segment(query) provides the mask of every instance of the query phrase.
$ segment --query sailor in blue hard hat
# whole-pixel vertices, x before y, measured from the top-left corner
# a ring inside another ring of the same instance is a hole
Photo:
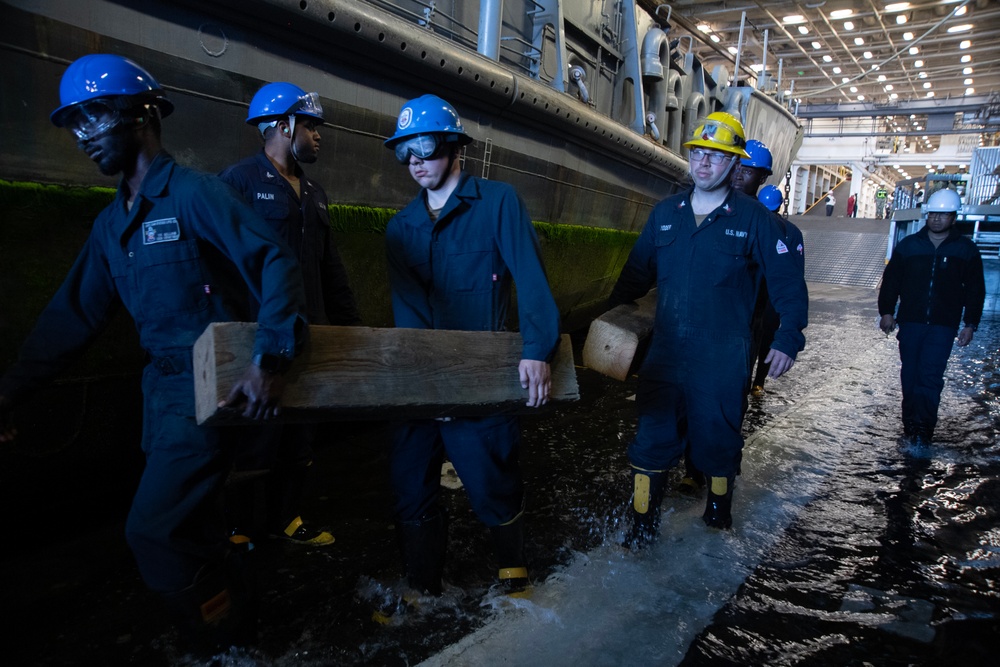
[[[98,54],[81,57],[67,68],[60,86],[61,105],[50,115],[53,124],[69,129],[80,147],[105,175],[122,174],[115,199],[97,216],[84,248],[22,347],[18,360],[0,380],[0,443],[17,435],[7,426],[9,410],[70,365],[124,307],[132,315],[147,362],[142,375],[144,468],[125,526],[125,535],[145,584],[165,600],[196,650],[210,653],[255,640],[255,607],[243,564],[247,553],[234,550],[225,535],[220,502],[236,446],[232,430],[196,423],[193,344],[211,323],[258,320],[252,358],[219,407],[239,408],[247,419],[269,419],[277,415],[283,386],[281,375],[301,345],[305,328],[304,299],[297,263],[275,232],[219,179],[178,165],[162,147],[160,121],[174,109],[156,80],[139,65],[121,56]],[[250,317],[246,293],[257,294],[262,305],[256,318]]]
[[[559,341],[559,313],[545,275],[538,239],[524,204],[510,185],[464,173],[459,160],[461,149],[472,141],[454,108],[439,96],[427,95],[403,103],[394,134],[384,143],[422,188],[413,201],[390,220],[385,233],[394,320],[397,327],[490,332],[507,330],[512,287],[515,283],[523,353],[516,368],[530,408],[546,404],[551,392],[551,361]],[[484,417],[400,422],[394,433],[389,469],[395,498],[394,511],[407,579],[417,592],[441,595],[448,523],[441,505],[439,477],[443,458],[450,460],[464,484],[471,507],[491,532],[500,584],[511,595],[522,595],[529,582],[524,548],[524,485],[518,461],[521,438],[519,418],[508,414],[492,414]]]
[[[309,176],[300,165],[316,162],[320,146],[319,128],[325,120],[318,94],[288,82],[270,82],[261,87],[251,99],[246,123],[257,128],[264,142],[257,153],[227,168],[220,175],[283,237],[298,259],[306,291],[307,314],[311,324],[343,326],[361,324],[357,304],[330,225],[328,195],[320,183]],[[270,470],[268,475],[228,487],[231,539],[256,539],[253,528],[259,526],[271,536],[314,547],[334,544],[334,536],[302,517],[305,494],[313,467],[313,448],[319,433],[315,424],[274,424],[265,426],[240,451],[236,463],[236,470]],[[263,521],[256,516],[262,509]]]
[[[758,190],[764,182],[772,173],[772,155],[769,149],[762,142],[755,140],[747,140],[745,150],[749,157],[742,157],[739,164],[733,169],[731,185],[736,189],[752,196],[756,195]]]

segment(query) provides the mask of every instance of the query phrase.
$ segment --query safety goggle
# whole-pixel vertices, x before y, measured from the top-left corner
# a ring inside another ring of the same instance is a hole
[[[697,133],[697,137],[703,140],[710,141],[727,146],[739,148],[744,148],[747,142],[735,132],[732,127],[722,122],[714,120],[705,120],[704,123]]]
[[[65,125],[76,137],[80,141],[89,141],[107,132],[122,122],[123,118],[120,110],[110,102],[103,100],[93,100],[79,104],[75,107],[66,121]]]
[[[437,134],[421,134],[406,139],[397,144],[394,148],[396,159],[402,164],[408,164],[411,155],[425,161],[435,154],[441,145],[442,141]]]
[[[323,118],[323,112],[318,93],[311,92],[299,97],[297,104],[292,106],[288,111],[289,114],[303,114],[315,116],[321,119]]]

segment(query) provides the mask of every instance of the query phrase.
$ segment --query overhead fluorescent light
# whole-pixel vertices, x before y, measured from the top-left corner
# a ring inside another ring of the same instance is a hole
[[[816,49],[817,50],[823,47],[821,43],[817,41],[813,41],[811,44],[812,48]]]
[[[911,47],[910,47],[908,51],[910,55],[917,55],[919,52],[919,48],[915,46]]]
[[[967,87],[965,91],[965,95],[967,96],[975,94],[975,89],[971,87]]]
[[[963,75],[967,75],[966,76],[970,75],[974,73],[974,71],[972,67],[964,67],[962,71]]]
[[[964,40],[959,44],[960,49],[966,49],[970,48],[972,44],[970,40]]]
[[[973,29],[974,26],[971,24],[962,24],[947,28],[947,33],[956,33],[965,32]]]
[[[852,9],[838,9],[840,10],[835,10],[830,13],[830,18],[835,19],[839,19],[846,18],[854,14]]]
[[[706,34],[711,32],[712,29],[710,25],[704,23],[697,26],[697,29],[702,32]]]
[[[850,80],[849,77],[842,77],[842,83],[846,83]],[[855,90],[856,92],[856,89]]]
[[[878,82],[882,82],[886,81],[887,78],[886,75],[884,75],[880,74],[879,76],[878,74],[877,80]]]
[[[856,45],[860,46],[864,44],[864,39],[861,37],[855,37],[854,41]]]
[[[924,61],[919,59],[914,61],[914,67],[920,68],[924,65]]]
[[[710,35],[710,38],[713,42],[718,43],[722,40],[721,39],[719,35],[713,33],[713,34]]]
[[[799,25],[798,30],[801,35],[805,35],[809,33],[809,29],[807,26],[803,25]]]
[[[845,21],[847,22],[844,22],[843,26],[846,31],[850,31],[854,29],[855,26],[853,22],[849,21]]]
[[[907,2],[901,2],[897,3],[892,3],[885,6],[884,11],[888,13],[893,13],[903,11],[911,7],[911,3]]]
[[[858,92],[858,88],[854,86],[853,86],[849,89],[852,94]]]
[[[960,62],[965,63],[970,63],[972,59],[971,55],[965,54],[967,55],[963,55],[960,59]]]
[[[863,101],[865,98],[865,96],[863,94],[860,94],[856,96],[859,101]]]
[[[872,59],[874,54],[870,51],[865,51],[862,56],[866,59]]]
[[[970,86],[975,82],[972,78],[967,78],[963,81],[963,85]]]
[[[822,58],[824,62],[828,62],[826,63],[832,62],[832,56],[828,55],[824,55]]]
[[[924,82],[923,84],[923,88],[926,89],[928,89],[932,87],[932,83],[930,82]]]
[[[800,15],[789,15],[782,18],[782,22],[786,24],[792,25],[806,22],[804,16]]]
[[[838,66],[834,66],[832,69],[833,73],[836,74],[840,74],[842,71],[840,67]]]
[[[910,41],[914,38],[914,34],[911,32],[905,32],[903,35],[903,39],[906,41]]]

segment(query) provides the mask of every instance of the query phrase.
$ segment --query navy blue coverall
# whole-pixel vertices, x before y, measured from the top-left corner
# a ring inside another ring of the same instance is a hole
[[[767,293],[766,281],[762,280],[758,299],[764,302],[757,331],[755,333],[755,344],[756,368],[752,384],[757,387],[763,385],[771,364],[764,362],[768,354],[774,339],[774,335],[780,324],[780,319]],[[796,225],[772,211],[772,216],[783,233],[786,245],[796,259],[799,270],[804,274],[805,261],[804,256],[804,239],[801,231]]]
[[[226,169],[220,174],[220,178],[236,188],[246,201],[278,232],[298,258],[303,275],[309,323],[319,325],[358,325],[361,321],[345,267],[334,242],[330,224],[327,195],[320,185],[306,176],[297,164],[296,171],[300,181],[300,195],[296,194],[290,183],[278,173],[263,150]]]
[[[295,164],[300,184],[300,193],[278,172],[263,150],[224,170],[219,177],[235,187],[242,196],[285,240],[298,258],[305,288],[307,313],[310,324],[347,326],[360,324],[361,320],[342,260],[334,242],[330,223],[327,194],[319,184],[307,178],[300,166]],[[272,468],[272,478],[269,483],[268,530],[283,531],[299,513],[299,505],[304,489],[306,470],[312,462],[317,430],[316,424],[271,424],[262,426],[252,445],[242,449],[236,463],[238,469]],[[253,519],[243,517],[236,522],[244,524]]]
[[[231,466],[234,440],[224,429],[196,425],[191,347],[211,322],[247,320],[247,287],[260,305],[254,352],[291,358],[297,351],[297,336],[305,330],[302,281],[294,257],[277,235],[219,179],[182,167],[162,150],[153,160],[130,209],[124,184],[111,204],[100,213],[77,260],[22,347],[18,361],[0,381],[0,393],[19,399],[66,368],[102,330],[122,302],[132,316],[149,361],[143,372],[144,416],[143,448],[146,465],[127,520],[126,535],[145,583],[157,593],[175,593],[190,586],[203,566],[222,560],[228,544],[221,514],[220,493]]]
[[[733,478],[739,470],[743,441],[741,429],[750,369],[752,325],[760,272],[766,277],[772,300],[781,318],[772,347],[794,358],[804,346],[803,330],[807,323],[808,296],[803,276],[783,234],[767,210],[754,199],[733,189],[723,204],[696,225],[687,190],[655,205],[611,293],[611,306],[643,297],[655,284],[658,300],[650,348],[640,369],[637,402],[639,416],[637,433],[627,451],[632,466],[647,471],[665,471],[677,463],[689,438],[693,465],[708,476]]]
[[[464,174],[434,223],[428,214],[423,191],[390,221],[385,233],[395,326],[404,328],[497,331],[506,330],[512,280],[517,285],[519,326],[523,341],[522,359],[551,361],[559,341],[559,313],[548,284],[542,262],[538,240],[525,207],[511,186]],[[402,521],[416,521],[434,513],[440,489],[440,469],[445,452],[462,480],[475,513],[489,527],[512,521],[522,510],[523,485],[517,459],[520,439],[519,421],[516,417],[498,416],[479,419],[415,420],[401,426],[394,438],[391,472],[396,498],[396,515]]]
[[[984,269],[980,253],[975,244],[954,229],[936,248],[930,239],[928,229],[924,227],[916,233],[906,237],[897,245],[884,271],[878,298],[879,315],[892,315],[900,304],[895,317],[899,326],[897,337],[901,359],[902,415],[905,435],[931,437],[937,422],[937,414],[944,383],[943,376],[963,312],[965,325],[976,329],[981,319],[985,297]]]

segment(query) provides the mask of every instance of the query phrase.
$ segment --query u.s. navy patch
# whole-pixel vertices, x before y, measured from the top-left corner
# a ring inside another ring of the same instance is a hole
[[[778,254],[784,254],[788,252],[788,248],[787,247],[782,240],[779,239],[776,244],[776,250]]]
[[[143,244],[148,245],[179,240],[181,237],[179,223],[176,218],[167,218],[158,220],[146,221],[142,224],[143,233]]]

